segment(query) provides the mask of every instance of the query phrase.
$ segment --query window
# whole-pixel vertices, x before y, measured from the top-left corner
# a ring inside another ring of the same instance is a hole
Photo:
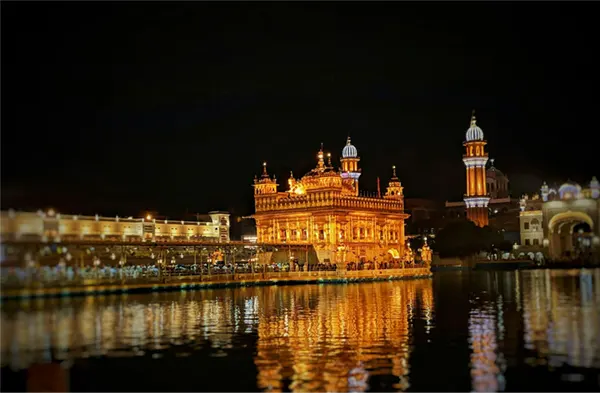
[[[529,246],[530,244],[530,239],[526,239],[525,241],[525,245]]]
[[[524,224],[524,228],[525,230],[529,230],[529,222],[525,222]]]

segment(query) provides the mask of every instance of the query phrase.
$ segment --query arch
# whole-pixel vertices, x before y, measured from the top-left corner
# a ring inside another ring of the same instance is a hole
[[[594,223],[591,217],[587,214],[583,212],[578,212],[568,211],[566,212],[558,213],[551,218],[549,222],[548,226],[550,233],[554,233],[555,228],[557,224],[563,223],[567,221],[571,221],[584,222],[588,224],[593,231],[594,227]]]
[[[387,253],[391,254],[392,258],[395,259],[400,259],[400,256],[399,251],[394,248],[392,248],[388,250]]]
[[[580,223],[573,223],[572,231],[574,232],[578,232],[578,234],[581,230],[584,233],[590,233],[592,232],[592,228],[587,223],[583,222],[578,222]]]

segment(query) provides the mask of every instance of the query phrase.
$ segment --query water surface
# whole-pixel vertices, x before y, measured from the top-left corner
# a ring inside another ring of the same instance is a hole
[[[1,390],[40,390],[39,384],[66,383],[71,391],[402,391],[521,391],[598,390],[600,365],[600,269],[564,271],[541,270],[514,272],[439,272],[431,279],[374,283],[243,288],[148,294],[4,302],[1,312]]]

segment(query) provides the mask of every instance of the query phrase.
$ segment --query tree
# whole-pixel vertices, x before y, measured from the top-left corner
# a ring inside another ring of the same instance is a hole
[[[471,255],[480,248],[477,226],[472,222],[464,219],[457,221],[451,222],[438,232],[436,238],[435,251],[439,252],[441,257],[458,257]]]
[[[506,246],[500,232],[488,226],[482,228],[477,226],[473,222],[463,219],[462,220],[451,222],[438,233],[435,244],[431,247],[443,257],[462,257],[469,256],[484,250],[490,251],[496,248],[502,249]]]

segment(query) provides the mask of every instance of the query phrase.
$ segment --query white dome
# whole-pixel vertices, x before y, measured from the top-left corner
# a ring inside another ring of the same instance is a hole
[[[354,158],[358,157],[358,153],[356,147],[351,144],[351,142],[350,137],[348,137],[346,146],[343,148],[342,153],[342,157],[345,158]]]
[[[476,119],[474,113],[473,114],[471,120],[471,124],[469,129],[467,130],[466,135],[466,140],[467,142],[474,141],[482,141],[484,140],[484,136],[483,132],[481,128],[477,126],[476,121]]]
[[[477,126],[473,127],[470,127],[467,131],[466,136],[466,140],[469,141],[481,141],[484,139],[483,132],[481,128]]]

